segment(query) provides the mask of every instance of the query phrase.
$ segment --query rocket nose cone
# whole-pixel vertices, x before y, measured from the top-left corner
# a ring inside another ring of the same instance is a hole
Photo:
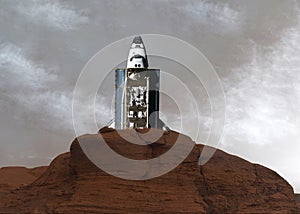
[[[141,36],[138,36],[134,37],[132,44],[133,43],[138,44],[142,44],[143,42]]]
[[[142,39],[141,36],[135,36],[133,40],[130,48],[127,60],[127,68],[148,68],[148,61],[145,47]]]

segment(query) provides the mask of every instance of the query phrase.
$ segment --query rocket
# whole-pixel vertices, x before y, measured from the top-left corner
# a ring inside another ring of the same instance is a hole
[[[159,99],[160,77],[160,69],[149,69],[148,59],[147,58],[146,49],[141,36],[135,36],[132,42],[129,51],[126,68],[119,68],[115,70],[115,118],[111,121],[109,126],[118,130],[125,129],[130,129],[157,128],[167,130],[169,129],[164,122],[159,119]]]

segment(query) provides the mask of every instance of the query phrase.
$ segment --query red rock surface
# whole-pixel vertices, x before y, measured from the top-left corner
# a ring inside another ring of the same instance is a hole
[[[300,212],[300,194],[295,194],[295,199],[298,211],[299,214]]]
[[[47,167],[46,166],[43,166],[34,168],[16,167],[6,167],[0,168],[0,195],[6,194],[7,193],[17,188],[30,184],[39,177],[46,171]]]
[[[218,150],[205,166],[200,166],[198,161],[203,145],[194,145],[192,152],[180,165],[170,172],[162,176],[150,180],[140,181],[127,180],[111,176],[96,167],[84,154],[76,138],[72,143],[70,152],[58,156],[51,164],[42,176],[30,185],[21,188],[4,197],[0,204],[0,213],[95,213],[296,213],[295,197],[291,186],[275,172],[257,164],[252,164],[242,159]],[[139,159],[150,159],[166,152],[172,147],[179,134],[173,131],[167,132],[154,144],[145,146],[130,144],[123,139],[113,130],[106,129],[101,131],[106,143],[118,153],[130,158]],[[98,135],[86,135],[80,138],[91,145]],[[194,143],[187,137],[182,135],[186,144]],[[125,135],[131,136],[131,131],[125,131]]]

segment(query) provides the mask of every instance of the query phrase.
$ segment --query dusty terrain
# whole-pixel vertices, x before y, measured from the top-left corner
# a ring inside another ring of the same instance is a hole
[[[194,144],[188,137],[181,135],[187,144],[193,143],[194,147],[189,156],[175,169],[164,175],[150,180],[140,181],[126,180],[109,175],[92,164],[83,152],[76,138],[73,142],[69,153],[60,154],[41,176],[31,184],[20,188],[2,197],[0,203],[0,213],[129,213],[266,213],[297,213],[294,193],[292,187],[281,177],[275,172],[262,166],[248,162],[240,158],[218,150],[205,166],[199,165],[199,156],[204,146]],[[145,146],[130,144],[123,139],[113,130],[103,129],[102,134],[107,144],[118,153],[133,159],[150,159],[158,156],[168,151],[173,145],[179,134],[173,131],[167,132],[154,144]],[[80,136],[81,140],[93,147],[97,134]],[[126,135],[131,135],[129,130]]]

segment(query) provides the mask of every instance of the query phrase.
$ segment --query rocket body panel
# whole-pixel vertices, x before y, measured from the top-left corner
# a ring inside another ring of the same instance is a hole
[[[115,70],[115,128],[118,129],[123,129],[124,127],[124,121],[125,117],[124,112],[125,108],[124,104],[125,88],[126,73],[126,69],[119,69]]]
[[[159,100],[160,80],[160,70],[158,69],[149,69],[147,70],[149,78],[148,99],[148,108],[149,127],[156,128],[160,128],[158,123],[159,115]]]

